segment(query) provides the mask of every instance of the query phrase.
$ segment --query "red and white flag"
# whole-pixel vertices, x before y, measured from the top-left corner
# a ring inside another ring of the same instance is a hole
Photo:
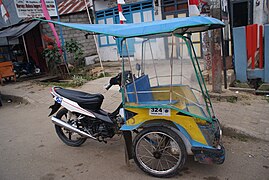
[[[10,16],[2,1],[3,0],[0,0],[0,3],[1,15],[5,22],[9,19]]]
[[[189,0],[188,2],[189,4],[188,5],[189,9],[188,7],[189,11],[189,16],[199,16],[200,14],[200,12],[198,8],[199,2],[199,0]]]
[[[123,21],[126,21],[126,18],[124,17],[121,5],[126,3],[125,2],[124,0],[117,0],[119,14],[120,24],[123,24]]]

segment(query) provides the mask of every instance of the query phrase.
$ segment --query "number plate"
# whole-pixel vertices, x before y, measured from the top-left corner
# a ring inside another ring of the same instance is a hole
[[[164,108],[150,108],[149,111],[149,115],[154,116],[170,116],[171,114],[171,113],[170,109]]]

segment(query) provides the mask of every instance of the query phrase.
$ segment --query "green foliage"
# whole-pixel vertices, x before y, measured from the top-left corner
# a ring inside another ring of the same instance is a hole
[[[81,76],[78,76],[74,75],[72,79],[72,85],[77,86],[81,86],[87,82],[88,81]]]
[[[108,77],[112,76],[108,73],[106,71],[104,75],[104,73],[102,73],[97,77],[100,78],[104,77]]]
[[[57,47],[52,47],[54,48],[48,48],[44,49],[43,53],[42,51],[42,56],[46,59],[49,71],[53,74],[57,74],[57,67],[60,63],[61,65],[61,56]]]
[[[77,87],[81,86],[87,82],[87,79],[83,77],[78,75],[74,75],[71,80],[67,80],[56,82],[40,82],[40,85],[49,86],[53,86],[68,87]]]
[[[69,87],[77,87],[81,86],[87,82],[88,81],[94,80],[100,78],[104,77],[103,76],[103,74],[101,74],[97,77],[96,77],[89,75],[85,74],[87,75],[72,75],[72,80],[68,80],[60,82],[40,82],[40,85],[47,86],[55,86],[66,87],[64,88]],[[109,73],[105,73],[106,77],[111,76]]]
[[[70,55],[73,59],[76,66],[81,65],[82,63],[83,58],[82,57],[83,53],[82,48],[83,46],[79,43],[76,41],[72,39],[70,41],[66,41],[65,46],[66,52],[70,54]]]

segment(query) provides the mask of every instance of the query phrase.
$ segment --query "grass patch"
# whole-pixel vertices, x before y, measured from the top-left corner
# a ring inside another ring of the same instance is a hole
[[[231,136],[231,138],[236,139],[243,142],[248,142],[248,138],[250,138],[245,135],[237,134],[239,135],[235,135]]]
[[[237,101],[237,97],[231,96],[230,96],[226,98],[227,102],[232,103],[236,103]]]
[[[104,74],[102,73],[98,76],[82,75],[74,75],[73,74],[72,79],[64,81],[56,82],[41,82],[38,84],[45,86],[58,86],[66,88],[69,87],[76,88],[74,87],[79,87],[83,85],[87,82],[93,80],[104,77]],[[105,73],[105,77],[107,77],[112,76],[108,73]]]

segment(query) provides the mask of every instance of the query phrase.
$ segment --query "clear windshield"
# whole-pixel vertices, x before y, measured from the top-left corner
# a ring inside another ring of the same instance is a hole
[[[127,105],[146,106],[169,106],[182,112],[190,115],[205,119],[209,119],[213,114],[211,104],[202,76],[198,61],[195,58],[193,53],[190,57],[189,52],[192,52],[191,45],[187,39],[183,37],[170,36],[166,37],[149,39],[145,38],[135,38],[135,42],[134,46],[135,52],[133,57],[128,58],[124,58],[124,70],[130,70],[136,76],[131,80],[135,82],[126,82],[124,89],[124,101]]]

